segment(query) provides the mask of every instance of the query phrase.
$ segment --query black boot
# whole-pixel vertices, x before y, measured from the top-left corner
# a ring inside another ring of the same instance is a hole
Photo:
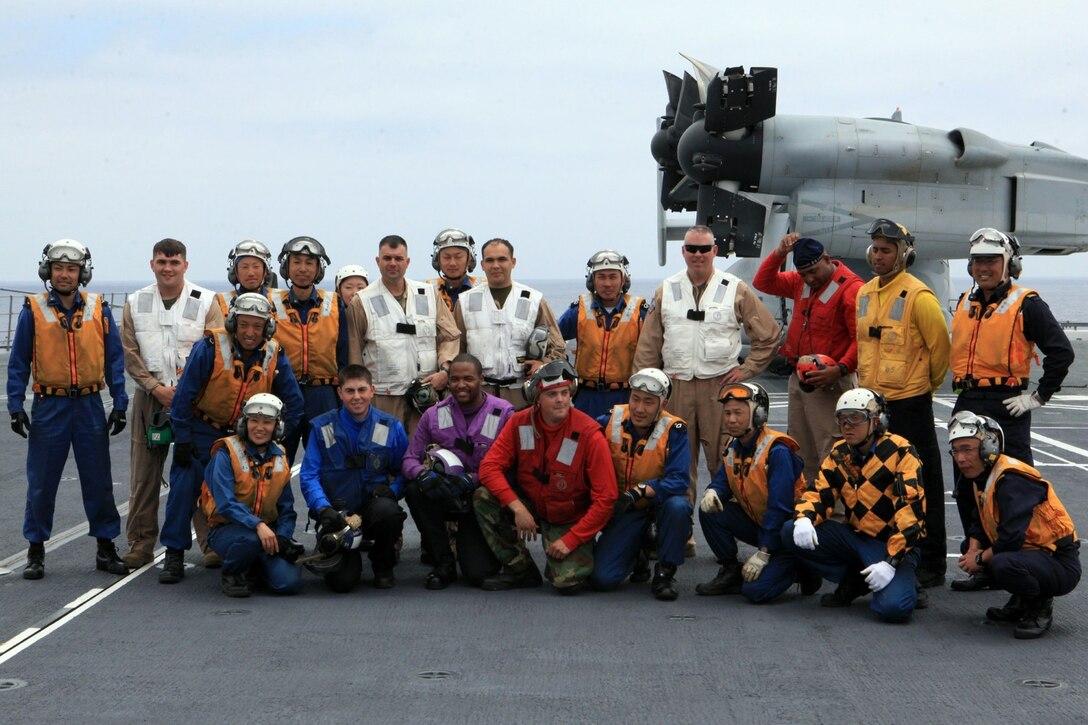
[[[484,578],[481,584],[481,588],[486,591],[501,591],[519,588],[529,588],[540,587],[543,581],[539,570],[534,563],[522,571],[516,571],[505,570],[495,575]]]
[[[649,561],[649,553],[646,548],[640,548],[634,568],[629,578],[630,583],[643,583],[649,581],[651,576]]]
[[[799,584],[801,595],[806,596],[812,595],[819,591],[822,586],[823,580],[820,574],[813,571],[802,565],[798,567],[797,580]]]
[[[1025,610],[1023,618],[1017,625],[1014,634],[1016,639],[1033,639],[1041,637],[1051,628],[1053,620],[1053,598],[1047,598],[1025,601]]]
[[[129,572],[128,568],[119,556],[115,545],[112,540],[104,538],[97,538],[96,569],[118,575],[127,575]]]
[[[226,596],[236,598],[242,598],[251,596],[251,591],[245,576],[241,574],[231,574],[223,573],[221,579],[221,589]]]
[[[675,575],[677,569],[676,565],[659,562],[654,566],[654,575],[651,584],[651,591],[657,600],[666,601],[675,601],[678,597],[678,592],[676,588]]]
[[[425,587],[429,590],[441,590],[446,588],[455,582],[457,578],[457,574],[456,565],[450,561],[436,566],[427,575],[425,581]]]
[[[966,592],[980,591],[993,588],[994,584],[994,579],[987,569],[982,569],[966,579],[956,579],[951,582],[950,587],[953,591]]]
[[[27,555],[27,564],[23,572],[23,578],[30,580],[38,580],[43,578],[44,574],[44,564],[45,552],[43,543],[30,543]]]
[[[825,607],[847,607],[856,599],[869,591],[864,579],[857,573],[851,572],[845,577],[833,593],[826,594],[821,597],[820,604]]]
[[[703,596],[714,596],[730,594],[739,594],[741,590],[742,577],[738,560],[721,564],[716,576],[711,581],[697,584],[696,593]]]
[[[1002,607],[991,607],[986,610],[986,618],[991,621],[1005,623],[1016,623],[1023,619],[1025,612],[1025,604],[1019,595],[1012,595],[1006,604]]]
[[[163,564],[162,570],[159,575],[159,582],[165,584],[172,584],[180,582],[184,577],[184,551],[176,549],[167,548]]]

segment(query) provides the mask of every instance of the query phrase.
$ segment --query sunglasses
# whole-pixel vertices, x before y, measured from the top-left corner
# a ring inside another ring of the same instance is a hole
[[[684,244],[684,250],[691,254],[709,254],[713,249],[715,245],[696,245]]]

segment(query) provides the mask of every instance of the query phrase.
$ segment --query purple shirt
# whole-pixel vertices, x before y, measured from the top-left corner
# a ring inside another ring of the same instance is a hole
[[[512,404],[502,399],[484,392],[482,404],[475,410],[463,411],[454,397],[448,397],[424,412],[412,436],[402,464],[402,472],[406,481],[414,480],[424,469],[423,462],[427,448],[433,445],[452,451],[462,462],[475,481],[479,464],[514,411]]]

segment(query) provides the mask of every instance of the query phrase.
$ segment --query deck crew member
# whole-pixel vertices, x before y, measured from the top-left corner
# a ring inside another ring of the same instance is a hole
[[[441,231],[434,239],[431,260],[432,266],[440,275],[427,281],[435,287],[437,294],[452,312],[461,293],[483,282],[483,276],[470,276],[477,264],[474,239],[460,229],[449,228]]]
[[[90,535],[97,539],[96,569],[124,575],[128,570],[119,557],[113,539],[120,533],[120,520],[113,496],[108,435],[117,435],[125,428],[128,399],[125,386],[121,339],[107,303],[98,294],[78,291],[92,280],[91,251],[76,240],[64,239],[45,246],[37,272],[47,291],[27,296],[18,318],[8,363],[7,404],[13,432],[28,439],[26,472],[27,492],[23,534],[29,544],[24,578],[35,580],[44,577],[45,542],[51,537],[57,490],[70,448],[75,455]],[[114,406],[107,419],[99,390],[107,386]],[[34,396],[29,418],[24,408],[26,390],[32,375]]]
[[[628,293],[631,282],[627,258],[614,250],[602,250],[591,256],[586,265],[586,292],[561,315],[558,321],[559,330],[565,340],[576,340],[575,368],[579,376],[579,391],[574,402],[576,408],[595,418],[608,413],[614,406],[626,404],[628,400],[628,380],[634,372],[633,358],[648,306],[644,298]]]
[[[157,419],[160,424],[167,420],[178,381],[193,346],[214,323],[215,293],[187,280],[185,274],[189,266],[184,243],[173,239],[164,239],[154,244],[150,266],[156,282],[130,294],[123,310],[121,339],[127,372],[136,384],[131,407],[132,416],[130,458],[131,490],[126,528],[129,550],[122,559],[131,570],[151,563],[159,532],[158,515],[160,491],[169,444],[154,444],[147,431]],[[205,553],[205,564],[215,565],[217,555],[206,548],[207,526],[203,513],[198,511],[192,520]]]
[[[814,479],[820,463],[829,452],[837,432],[834,423],[835,404],[842,392],[855,387],[857,360],[856,314],[856,295],[863,281],[841,262],[831,259],[819,241],[792,232],[783,237],[774,253],[764,258],[751,284],[762,292],[793,300],[793,313],[781,352],[793,370],[788,381],[788,412],[787,433],[799,446],[798,451],[805,463],[804,475],[806,482]],[[780,267],[791,252],[795,271],[781,271]]]
[[[1028,465],[1034,465],[1031,445],[1031,410],[1040,407],[1059,391],[1074,359],[1074,353],[1068,338],[1047,305],[1034,290],[1015,284],[1023,267],[1016,238],[992,228],[982,228],[972,234],[968,267],[975,287],[961,296],[952,319],[951,362],[954,389],[958,394],[953,413],[966,410],[995,419],[1005,433],[1005,454]],[[961,521],[965,530],[976,508],[969,486],[961,485],[962,477],[957,472],[954,490]],[[972,591],[987,588],[991,584],[986,567],[967,579],[957,579],[950,584],[954,591]],[[1032,362],[1037,349],[1043,353],[1042,372],[1036,391],[1028,392]]]
[[[1035,468],[1004,453],[1004,438],[1000,425],[990,417],[962,411],[953,416],[949,424],[950,453],[965,486],[969,486],[975,505],[967,530],[967,549],[959,561],[959,568],[972,575],[986,569],[995,587],[1009,591],[1012,596],[1004,606],[988,608],[986,615],[992,621],[1016,623],[1014,636],[1019,639],[1035,639],[1046,633],[1053,624],[1053,597],[1069,594],[1080,580],[1079,543],[1072,519],[1051,485]]]
[[[261,242],[254,240],[243,240],[234,246],[228,254],[227,279],[232,288],[230,292],[215,294],[214,317],[211,329],[219,329],[223,327],[227,315],[238,295],[249,292],[256,293],[267,297],[274,282],[271,251]]]
[[[630,402],[616,406],[597,419],[607,439],[618,485],[618,496],[611,518],[603,530],[596,546],[591,584],[598,589],[614,589],[635,570],[640,549],[651,526],[656,526],[657,561],[651,583],[651,593],[661,601],[674,601],[680,592],[675,580],[678,567],[683,564],[685,543],[691,537],[692,507],[687,498],[690,452],[686,423],[666,410],[671,384],[669,378],[659,369],[650,368],[638,371],[629,378]]]
[[[862,286],[857,295],[858,376],[860,385],[881,394],[886,399],[889,431],[907,440],[915,447],[922,462],[922,479],[926,496],[926,539],[920,543],[921,559],[916,572],[919,587],[940,586],[944,580],[947,564],[943,473],[933,420],[933,395],[941,386],[948,368],[950,342],[948,328],[940,303],[928,286],[907,271],[915,257],[914,238],[906,228],[888,219],[877,219],[867,229],[872,241],[867,253],[867,261],[877,276]]]
[[[337,272],[334,284],[340,305],[341,316],[345,315],[345,309],[353,300],[356,294],[366,288],[369,284],[369,273],[362,265],[350,264],[342,266]]]
[[[522,390],[524,381],[546,362],[566,358],[564,342],[550,308],[539,291],[512,280],[512,272],[517,263],[512,244],[507,240],[495,238],[488,241],[481,247],[482,265],[488,283],[462,292],[454,311],[456,324],[461,333],[461,350],[477,357],[483,365],[486,391],[513,403],[519,409],[528,405]],[[546,332],[547,348],[542,360],[526,359],[526,344],[537,327]]]

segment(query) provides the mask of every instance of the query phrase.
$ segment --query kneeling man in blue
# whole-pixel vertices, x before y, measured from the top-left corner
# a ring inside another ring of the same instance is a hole
[[[921,462],[915,449],[906,439],[887,432],[887,407],[882,396],[864,387],[845,392],[836,403],[836,417],[842,437],[824,460],[814,481],[804,490],[795,507],[795,518],[782,528],[783,545],[825,578],[840,583],[835,592],[821,597],[821,606],[844,607],[863,594],[872,591],[871,609],[885,622],[907,622],[918,604],[915,572],[919,559],[919,542],[924,538],[926,502],[920,476]],[[837,499],[844,503],[845,523],[829,519]]]
[[[247,597],[260,578],[274,594],[296,594],[302,585],[300,569],[283,558],[294,531],[296,516],[290,484],[291,472],[284,449],[273,438],[284,433],[283,404],[275,395],[260,393],[253,396],[244,404],[235,434],[214,443],[199,503],[209,521],[209,545],[223,558],[222,589],[227,596]]]
[[[798,444],[791,437],[767,427],[769,412],[769,397],[765,389],[758,384],[741,382],[726,384],[718,395],[723,407],[723,428],[730,437],[725,447],[721,467],[706,491],[700,505],[700,525],[720,565],[717,575],[710,581],[696,585],[697,594],[708,596],[742,593],[752,603],[768,602],[785,592],[800,576],[802,594],[812,594],[820,588],[821,579],[801,566],[796,556],[781,547],[781,528],[793,517],[794,503],[804,485],[803,466]],[[742,566],[738,558],[737,539],[757,548]]]
[[[632,573],[648,528],[656,522],[658,558],[650,590],[658,600],[671,601],[678,597],[675,579],[677,567],[684,562],[684,549],[692,528],[692,507],[686,497],[689,484],[690,450],[686,422],[664,411],[672,385],[667,375],[657,368],[646,368],[630,376],[630,404],[614,406],[609,414],[598,418],[608,442],[620,493],[608,524],[604,528],[596,545],[594,570],[590,578],[591,585],[598,589],[614,589]]]

